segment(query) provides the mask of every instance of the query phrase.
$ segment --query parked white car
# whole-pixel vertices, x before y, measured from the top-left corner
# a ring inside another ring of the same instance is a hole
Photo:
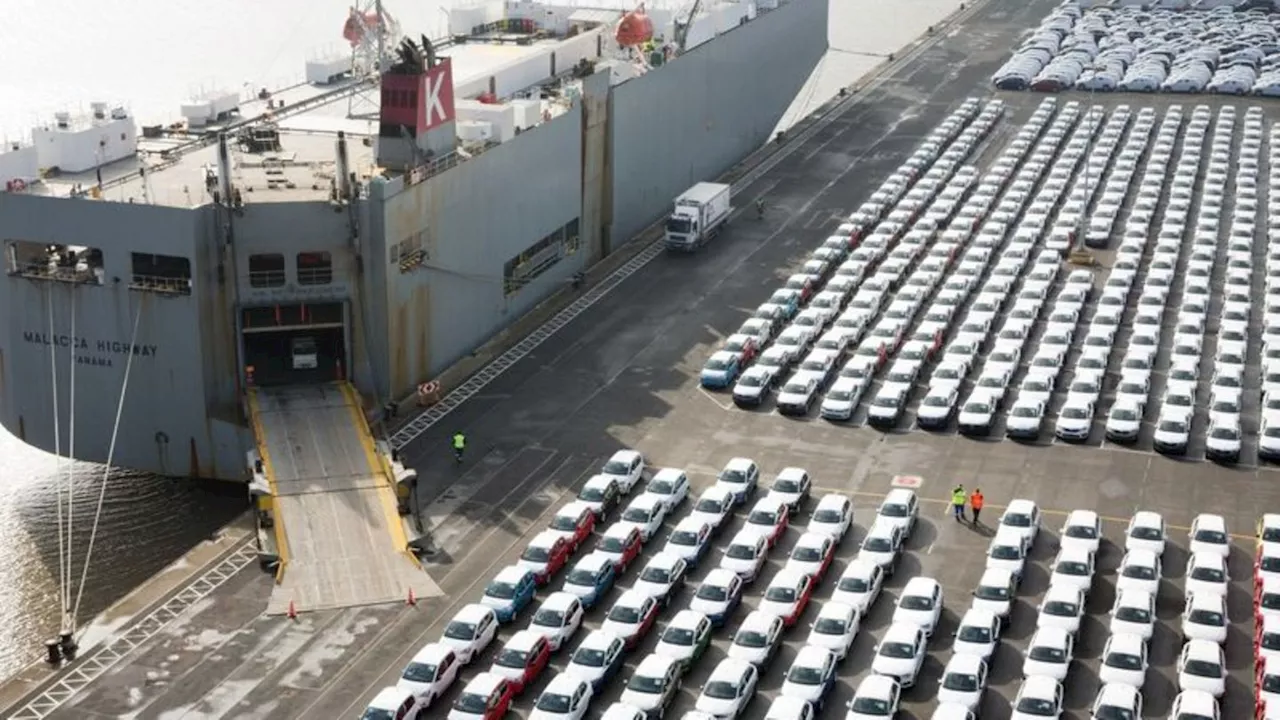
[[[822,605],[812,625],[806,644],[831,650],[840,661],[845,658],[860,627],[861,615],[855,607],[834,601],[828,601]]]
[[[1117,683],[1125,684],[1140,690],[1144,684],[1149,662],[1146,642],[1142,637],[1131,634],[1120,634],[1109,637],[1102,653],[1102,660],[1099,670],[1099,678],[1104,684]]]

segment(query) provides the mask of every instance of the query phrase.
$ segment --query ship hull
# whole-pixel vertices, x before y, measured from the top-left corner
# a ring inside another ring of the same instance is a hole
[[[250,203],[234,214],[214,205],[183,207],[0,193],[0,240],[99,248],[103,264],[98,282],[80,284],[15,272],[11,263],[0,282],[0,370],[0,424],[26,443],[47,452],[164,475],[246,481],[245,454],[253,445],[241,401],[244,383],[282,363],[290,332],[324,336],[327,358],[316,373],[346,376],[371,400],[401,397],[470,353],[665,213],[673,197],[697,182],[715,178],[765,142],[827,49],[828,0],[794,0],[639,76],[613,86],[605,68],[582,80],[582,94],[568,111],[472,158],[427,177],[375,179],[346,211],[323,201]],[[265,288],[252,269],[254,260],[273,253],[289,257],[304,250],[332,257],[333,282],[313,286],[290,267],[280,284]],[[137,282],[139,253],[182,257],[191,264],[189,292],[160,292]]]

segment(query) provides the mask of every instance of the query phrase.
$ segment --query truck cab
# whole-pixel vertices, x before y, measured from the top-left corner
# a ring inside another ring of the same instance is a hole
[[[316,370],[319,365],[318,350],[315,338],[308,336],[292,338],[290,345],[292,366],[292,370]]]
[[[716,234],[730,213],[730,186],[716,183],[699,183],[675,199],[673,209],[666,223],[666,245],[671,249],[692,251],[696,249]]]

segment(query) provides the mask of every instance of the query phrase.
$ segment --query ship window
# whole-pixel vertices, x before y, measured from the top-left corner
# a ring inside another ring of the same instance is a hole
[[[304,252],[298,254],[296,258],[297,268],[297,280],[299,285],[320,285],[329,284],[332,280],[332,260],[329,252]]]
[[[260,288],[279,287],[284,285],[286,281],[285,260],[283,254],[257,254],[249,256],[248,260],[250,287]]]
[[[131,289],[174,294],[191,294],[192,277],[190,260],[182,257],[141,253],[132,253],[132,276],[130,284]]]
[[[565,242],[566,254],[572,254],[577,252],[580,247],[580,220],[576,218],[565,226]]]
[[[575,219],[569,223],[559,228],[532,245],[523,252],[507,261],[504,267],[504,294],[510,295],[519,291],[530,282],[553,267],[566,256],[575,252],[579,246],[579,220]]]
[[[57,245],[31,241],[13,240],[5,242],[6,269],[8,274],[31,278],[75,283],[104,285],[104,263],[102,250],[93,247]]]

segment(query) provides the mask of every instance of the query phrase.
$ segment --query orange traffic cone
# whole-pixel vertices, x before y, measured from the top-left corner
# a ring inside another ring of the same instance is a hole
[[[296,620],[297,616],[297,612],[294,601],[292,599],[288,606],[287,617],[292,620]]]
[[[408,591],[407,604],[411,606],[416,606],[416,596],[414,591],[411,586]]]

